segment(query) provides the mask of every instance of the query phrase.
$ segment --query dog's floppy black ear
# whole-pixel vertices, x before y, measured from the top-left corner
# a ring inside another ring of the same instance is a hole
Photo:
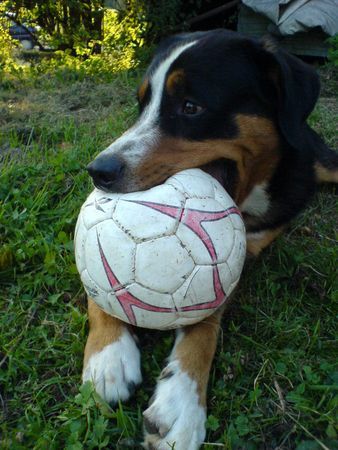
[[[279,49],[275,49],[265,41],[263,44],[263,48],[269,62],[266,68],[268,77],[275,87],[277,95],[277,112],[280,129],[285,139],[292,147],[299,148],[303,146],[306,130],[306,120],[313,109],[319,96],[320,87],[319,78],[315,70],[310,66],[299,59]]]

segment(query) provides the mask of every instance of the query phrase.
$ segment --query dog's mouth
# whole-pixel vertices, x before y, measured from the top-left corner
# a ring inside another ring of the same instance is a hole
[[[217,159],[199,167],[202,170],[209,174],[217,180],[228,193],[232,197],[234,194],[236,189],[237,177],[236,163],[232,160],[221,158],[223,159]],[[99,180],[94,176],[95,174],[90,173],[93,179],[94,186],[97,188],[106,192],[119,193],[125,193],[134,192],[140,190],[148,189],[159,183],[151,183],[147,186],[140,186],[134,178],[130,176],[129,179],[125,177],[121,177],[116,180],[109,173],[109,177],[106,180],[105,173],[100,174]],[[162,179],[162,183],[166,180],[165,179]]]
[[[236,163],[234,161],[227,159],[218,159],[202,166],[199,168],[201,169],[215,178],[223,187],[228,193],[232,197],[234,194],[236,185],[237,177]]]

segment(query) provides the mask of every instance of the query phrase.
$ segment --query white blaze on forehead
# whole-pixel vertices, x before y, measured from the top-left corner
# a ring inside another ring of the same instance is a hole
[[[157,122],[160,114],[160,109],[166,78],[169,70],[172,64],[183,52],[196,43],[196,40],[183,45],[175,47],[168,55],[158,66],[152,74],[150,78],[151,94],[151,99],[136,123],[99,155],[108,154],[115,154],[117,157],[122,156],[123,159],[131,169],[135,168],[146,155],[159,137],[160,132],[157,126]]]
[[[144,111],[141,117],[140,124],[150,123],[153,124],[155,120],[159,117],[159,111],[162,97],[164,89],[165,80],[169,69],[173,62],[187,49],[196,43],[196,41],[193,41],[181,46],[175,48],[168,56],[164,61],[162,61],[155,71],[151,76],[150,81],[152,96],[150,102]]]

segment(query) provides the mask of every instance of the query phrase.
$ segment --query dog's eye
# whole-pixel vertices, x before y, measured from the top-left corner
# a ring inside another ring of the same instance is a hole
[[[200,106],[196,104],[191,101],[188,100],[184,102],[182,109],[183,114],[189,115],[193,115],[198,114],[203,111],[203,108]]]

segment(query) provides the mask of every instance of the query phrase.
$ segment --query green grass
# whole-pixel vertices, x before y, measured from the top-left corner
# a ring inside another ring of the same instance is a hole
[[[157,377],[173,343],[173,333],[155,332],[141,337],[144,383],[130,402],[112,410],[94,393],[89,383],[79,389],[83,350],[87,333],[86,300],[76,270],[73,253],[73,233],[78,210],[92,186],[84,168],[93,157],[133,122],[137,111],[134,96],[138,74],[120,74],[110,84],[91,79],[77,80],[71,77],[43,77],[30,83],[10,84],[0,92],[0,125],[3,131],[0,142],[0,306],[1,310],[0,359],[1,449],[54,449],[139,448],[142,437],[142,413],[150,397]],[[308,208],[284,235],[256,260],[249,261],[233,303],[224,318],[217,354],[211,374],[209,394],[206,449],[287,450],[338,449],[337,433],[338,380],[336,328],[337,304],[337,247],[336,243],[337,205],[333,187],[325,186],[315,197]],[[324,71],[326,88],[322,99],[310,121],[333,145],[338,145],[335,134],[337,103]]]

